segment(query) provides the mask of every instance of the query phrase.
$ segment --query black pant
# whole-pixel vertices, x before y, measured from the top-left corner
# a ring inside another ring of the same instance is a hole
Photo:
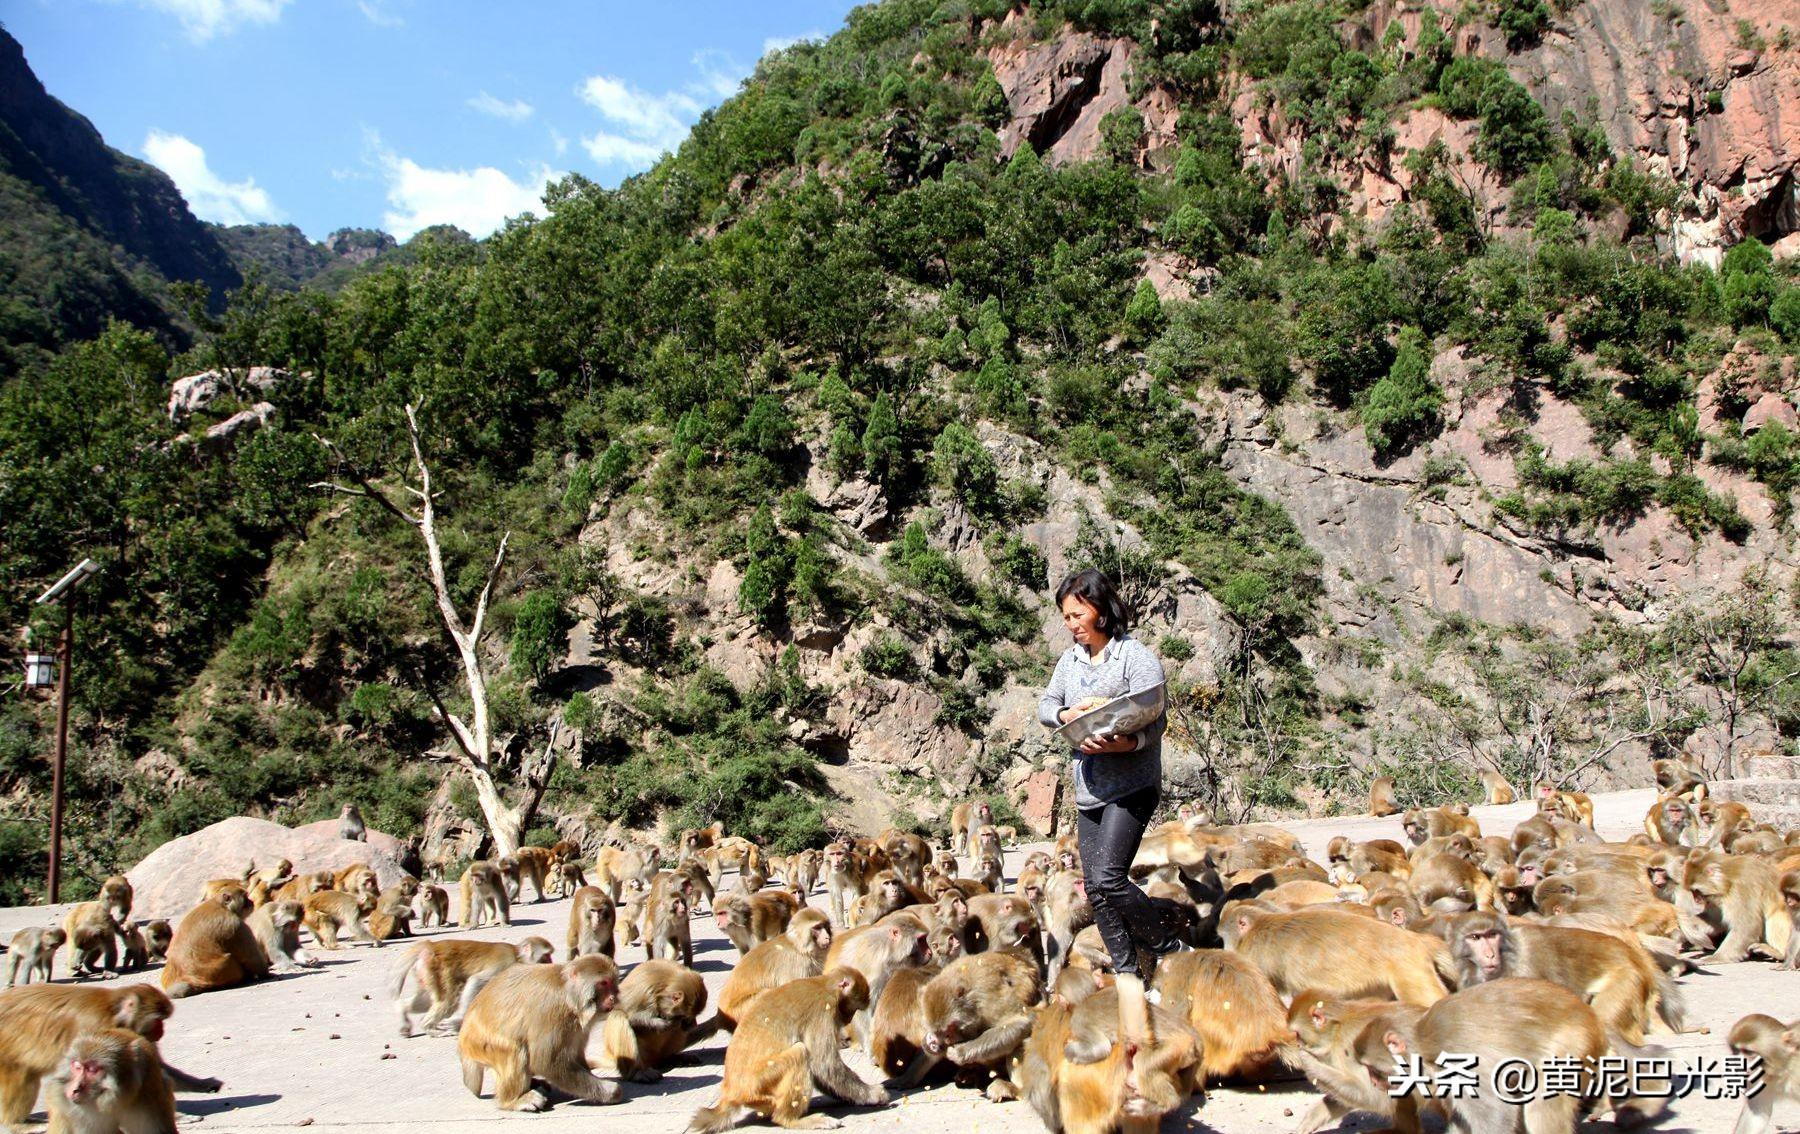
[[[1086,886],[1095,922],[1117,972],[1138,974],[1137,948],[1160,954],[1170,952],[1179,944],[1176,934],[1181,912],[1178,904],[1151,898],[1130,879],[1128,870],[1159,800],[1159,787],[1151,786],[1097,808],[1078,811],[1077,834]]]

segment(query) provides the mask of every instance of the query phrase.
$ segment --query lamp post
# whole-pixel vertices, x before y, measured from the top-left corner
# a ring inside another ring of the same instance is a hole
[[[35,602],[40,606],[54,602],[62,604],[64,619],[57,650],[57,722],[54,747],[50,852],[48,870],[48,902],[55,905],[59,900],[64,767],[66,761],[70,673],[72,666],[74,599],[77,589],[101,569],[92,559],[85,559],[44,592]],[[35,676],[42,677],[41,654],[36,666],[28,665],[28,682]]]

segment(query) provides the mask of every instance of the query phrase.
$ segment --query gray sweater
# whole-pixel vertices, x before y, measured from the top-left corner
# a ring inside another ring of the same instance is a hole
[[[1039,709],[1040,721],[1047,727],[1059,727],[1059,712],[1089,697],[1110,699],[1150,688],[1164,681],[1163,668],[1148,648],[1127,633],[1110,640],[1098,659],[1090,660],[1085,646],[1073,644],[1059,659]],[[1162,739],[1166,724],[1166,713],[1137,735],[1136,751],[1112,754],[1087,754],[1071,749],[1076,804],[1079,809],[1095,808],[1150,786],[1160,786]]]

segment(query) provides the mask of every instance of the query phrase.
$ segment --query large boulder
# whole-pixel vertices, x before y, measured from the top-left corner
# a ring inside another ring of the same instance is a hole
[[[211,879],[240,876],[250,861],[264,866],[286,857],[298,871],[337,870],[360,862],[374,869],[383,888],[398,882],[403,875],[398,860],[399,840],[370,830],[368,843],[338,839],[335,820],[294,829],[268,820],[237,816],[168,842],[126,872],[135,892],[133,916],[178,918],[198,901],[205,883]]]

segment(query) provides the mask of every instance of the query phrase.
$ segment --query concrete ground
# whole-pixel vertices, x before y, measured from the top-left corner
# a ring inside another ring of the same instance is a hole
[[[162,1048],[168,1061],[194,1074],[218,1076],[226,1085],[217,1096],[181,1096],[183,1127],[196,1130],[245,1131],[304,1126],[319,1130],[370,1131],[429,1128],[436,1134],[483,1131],[500,1124],[548,1130],[581,1128],[597,1122],[617,1131],[677,1131],[711,1098],[719,1082],[725,1035],[700,1046],[657,1085],[625,1084],[625,1103],[607,1108],[564,1102],[542,1116],[501,1114],[490,1099],[474,1099],[461,1085],[453,1039],[399,1038],[386,987],[402,946],[378,950],[353,945],[334,955],[317,971],[180,1001]],[[1723,1036],[1733,1021],[1750,1012],[1766,1012],[1788,1021],[1800,1015],[1800,976],[1762,962],[1720,966],[1713,975],[1688,975],[1680,982],[1694,1022],[1710,1026],[1711,1034],[1660,1038],[1680,1062],[1724,1054]],[[946,1086],[910,1092],[879,1110],[828,1109],[850,1131],[906,1130],[911,1134],[1041,1131],[1042,1126],[1025,1103],[992,1104],[973,1091]],[[1290,1130],[1316,1097],[1303,1080],[1262,1088],[1217,1088],[1166,1121],[1163,1129],[1242,1133]],[[1320,861],[1331,836],[1402,838],[1398,820],[1365,817],[1285,823]],[[568,901],[517,905],[511,928],[477,930],[465,936],[510,941],[542,934],[562,949]],[[1661,1129],[1724,1133],[1736,1120],[1740,1102],[1693,1097],[1679,1101]],[[1621,839],[1638,829],[1654,795],[1648,790],[1596,795],[1597,826],[1608,839]],[[709,916],[692,921],[697,967],[715,995],[737,955]],[[1474,810],[1485,832],[1507,832],[1532,809],[1521,804]],[[40,907],[0,910],[0,935],[55,919],[60,913]],[[1381,1124],[1367,1115],[1347,1122],[1345,1130],[1372,1130]],[[873,1080],[868,1061],[852,1053],[851,1065]],[[1010,880],[1027,847],[1006,856]],[[643,958],[634,946],[619,958],[626,966]],[[1791,1123],[1800,1116],[1781,1109],[1779,1116]],[[114,983],[143,980],[141,973]]]

